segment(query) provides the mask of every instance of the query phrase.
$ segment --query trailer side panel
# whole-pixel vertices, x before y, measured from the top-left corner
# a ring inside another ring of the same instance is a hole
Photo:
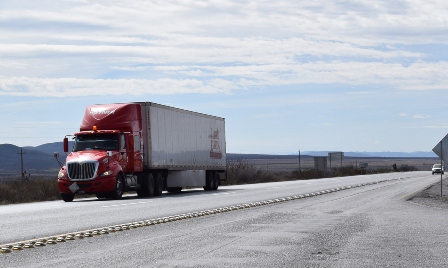
[[[203,170],[207,169],[224,170],[226,165],[225,122],[223,118],[203,114],[157,104],[153,103],[141,103],[144,123],[143,138],[144,136],[144,158],[145,168],[154,169],[183,170]]]

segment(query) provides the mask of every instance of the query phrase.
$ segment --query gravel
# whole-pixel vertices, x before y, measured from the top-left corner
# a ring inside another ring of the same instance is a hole
[[[440,181],[434,184],[413,196],[409,201],[419,204],[427,206],[439,208],[444,209],[448,209],[448,181],[443,178],[442,183],[442,197],[441,194],[441,183]]]

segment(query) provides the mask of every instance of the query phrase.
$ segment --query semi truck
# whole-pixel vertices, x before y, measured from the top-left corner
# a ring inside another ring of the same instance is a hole
[[[134,102],[131,103],[97,104],[86,107],[79,132],[64,137],[63,142],[64,151],[67,155],[65,165],[60,161],[56,152],[55,156],[61,167],[58,176],[58,187],[62,200],[69,202],[74,200],[75,195],[95,195],[100,198],[120,199],[124,192],[135,191],[139,197],[160,196],[163,191],[179,192],[186,187],[201,187],[207,191],[217,190],[222,181],[226,180],[226,159],[225,118],[218,117],[167,106],[151,102]],[[73,139],[73,148],[69,151],[69,136]]]

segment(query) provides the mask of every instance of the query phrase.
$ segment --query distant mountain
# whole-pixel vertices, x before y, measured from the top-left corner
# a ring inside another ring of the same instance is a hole
[[[49,174],[53,173],[57,176],[57,171],[60,168],[57,162],[54,158],[53,153],[49,154],[41,151],[35,150],[28,148],[21,148],[17,146],[9,144],[0,144],[0,169],[1,175],[10,174],[21,174],[21,157],[20,153],[22,153],[23,165],[24,170],[28,174],[42,174],[44,173]]]
[[[49,154],[54,155],[54,152],[58,152],[60,156],[65,154],[63,151],[63,143],[61,142],[55,142],[53,143],[49,143],[34,147],[29,146],[25,147],[22,148],[26,149],[40,151]],[[73,146],[74,142],[73,141],[69,141],[69,152]]]
[[[24,170],[29,174],[53,174],[56,176],[60,167],[54,157],[54,151],[59,153],[61,162],[65,162],[65,155],[62,142],[55,142],[33,147],[22,147]],[[15,174],[20,175],[21,169],[21,159],[20,154],[21,148],[11,144],[0,144],[0,176],[7,174]],[[374,157],[397,158],[439,158],[432,152],[415,152],[411,153],[395,152],[344,152],[345,157]],[[227,160],[231,161],[251,159],[293,159],[298,157],[297,152],[296,154],[282,155],[252,154],[243,154],[227,153]],[[307,152],[301,152],[301,157],[304,158],[316,156],[328,156],[328,151],[309,151]],[[73,142],[69,142],[69,149],[73,148]]]
[[[403,158],[419,158],[424,157],[424,158],[428,157],[430,158],[435,157],[439,157],[433,152],[426,152],[418,151],[416,152],[344,152],[344,156],[347,157],[379,157],[396,158],[394,157]],[[302,154],[306,155],[315,156],[328,156],[328,151],[304,151],[306,152],[302,152]]]

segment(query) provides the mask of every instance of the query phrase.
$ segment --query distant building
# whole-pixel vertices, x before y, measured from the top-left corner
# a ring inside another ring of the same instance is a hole
[[[325,171],[327,168],[327,158],[329,157],[323,156],[318,156],[314,157],[314,166],[315,170],[320,170]]]

